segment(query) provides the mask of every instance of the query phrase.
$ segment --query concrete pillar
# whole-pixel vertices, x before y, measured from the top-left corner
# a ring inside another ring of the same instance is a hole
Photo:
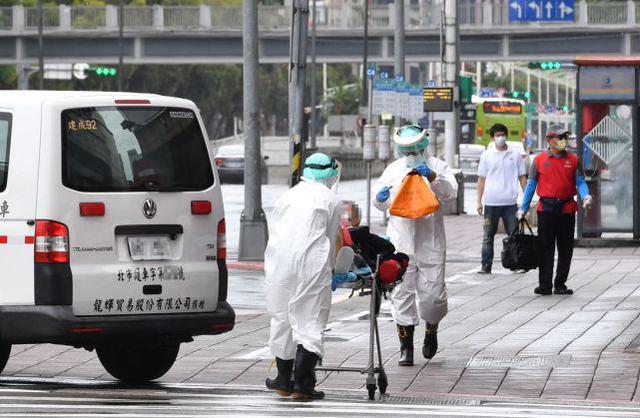
[[[118,6],[112,5],[106,5],[106,29],[110,31],[114,31],[118,30],[119,26],[118,17]]]
[[[482,25],[485,27],[489,27],[493,26],[493,9],[494,5],[489,1],[485,1],[487,2],[482,3],[483,12]]]
[[[578,23],[581,25],[586,26],[588,25],[588,6],[586,1],[584,0],[580,0],[577,4],[578,19]]]
[[[66,5],[59,5],[59,26],[62,31],[66,31],[70,30],[72,22],[71,21],[71,7]],[[45,21],[44,26],[46,26],[46,18]],[[45,13],[45,11],[42,12]]]
[[[202,29],[210,29],[212,25],[211,20],[211,7],[208,5],[200,5],[199,8],[199,27]]]
[[[12,8],[12,27],[13,31],[23,31],[25,24],[25,8],[21,5],[13,5]]]
[[[482,86],[482,63],[483,62],[479,61],[476,64],[476,87],[477,95],[480,96],[480,94]]]
[[[636,6],[635,1],[631,0],[627,0],[627,24],[630,25],[635,25],[636,21]]]
[[[164,10],[162,6],[158,5],[154,5],[153,8],[153,28],[158,30],[162,30],[164,27]]]

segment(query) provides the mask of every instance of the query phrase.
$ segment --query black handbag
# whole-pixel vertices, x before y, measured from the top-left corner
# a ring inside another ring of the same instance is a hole
[[[511,235],[503,239],[503,249],[501,255],[502,264],[504,268],[512,270],[531,270],[539,267],[538,238],[533,232],[525,218],[519,222],[519,227],[515,229]],[[528,235],[525,231],[525,224],[529,231]]]

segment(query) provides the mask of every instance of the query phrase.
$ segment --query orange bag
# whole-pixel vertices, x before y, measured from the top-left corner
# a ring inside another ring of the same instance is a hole
[[[390,214],[395,216],[412,219],[417,219],[426,216],[435,212],[440,208],[440,204],[431,189],[417,172],[412,171],[404,179],[395,198],[390,207]]]

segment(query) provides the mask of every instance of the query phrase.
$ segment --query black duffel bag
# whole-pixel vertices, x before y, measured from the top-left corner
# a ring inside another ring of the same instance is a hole
[[[538,268],[539,264],[538,245],[538,237],[534,234],[525,218],[519,222],[519,227],[515,229],[511,235],[503,239],[503,249],[501,254],[502,264],[504,268],[512,270],[530,270]],[[529,231],[529,234],[525,233],[525,224]]]

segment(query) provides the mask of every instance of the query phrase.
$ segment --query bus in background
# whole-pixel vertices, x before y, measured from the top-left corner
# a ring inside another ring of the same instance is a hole
[[[525,106],[525,102],[521,100],[506,98],[477,98],[476,109],[476,133],[474,143],[486,146],[491,140],[490,130],[493,125],[497,123],[505,125],[508,129],[508,141],[522,142],[525,135],[526,123]]]

